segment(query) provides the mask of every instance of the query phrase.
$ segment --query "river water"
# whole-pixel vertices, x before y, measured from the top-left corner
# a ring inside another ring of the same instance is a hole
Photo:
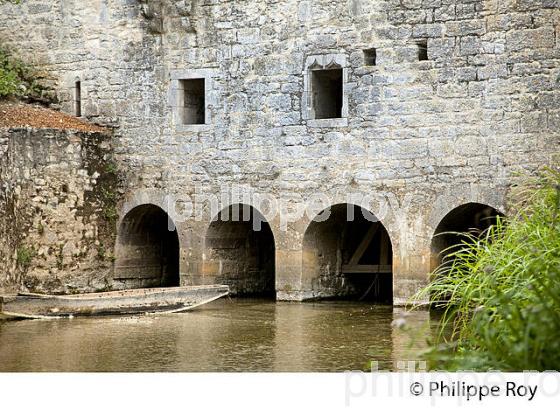
[[[392,307],[350,302],[284,303],[246,299],[222,299],[187,313],[155,316],[105,317],[56,320],[0,321],[0,371],[203,371],[207,372],[238,371],[287,371],[324,372],[368,369],[371,361],[376,361],[380,369],[399,370],[399,361],[414,360],[418,352],[425,347],[424,342],[428,333],[435,331],[435,320],[425,311],[412,312],[405,317],[407,332],[390,324],[397,318],[401,324],[404,310]]]

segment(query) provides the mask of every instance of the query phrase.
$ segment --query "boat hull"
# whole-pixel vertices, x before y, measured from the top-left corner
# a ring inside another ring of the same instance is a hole
[[[208,286],[192,286],[168,288],[137,289],[97,293],[61,296],[32,294],[21,294],[10,296],[0,296],[0,318],[53,318],[83,316],[110,315],[123,315],[145,313],[174,313],[188,310],[225,296],[229,293],[229,287],[225,285],[212,285]]]

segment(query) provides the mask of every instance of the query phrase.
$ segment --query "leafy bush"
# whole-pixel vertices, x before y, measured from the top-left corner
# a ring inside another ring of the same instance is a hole
[[[0,98],[14,97],[46,102],[50,97],[45,98],[49,91],[37,81],[35,72],[27,65],[18,59],[12,56],[8,49],[0,47]]]
[[[21,82],[19,78],[15,72],[0,66],[0,98],[10,96],[15,96],[19,94],[21,89]],[[3,57],[0,53],[0,59]]]
[[[442,330],[435,342],[435,346],[426,354],[432,368],[443,368],[449,370],[482,370],[497,369],[507,371],[538,370],[560,370],[560,172],[548,168],[537,180],[528,181],[518,189],[515,201],[519,214],[505,223],[501,221],[487,231],[482,238],[464,234],[463,243],[450,254],[450,260],[445,272],[435,272],[435,280],[417,296],[424,298],[429,295],[433,301],[446,300],[441,329],[451,328],[451,334]]]

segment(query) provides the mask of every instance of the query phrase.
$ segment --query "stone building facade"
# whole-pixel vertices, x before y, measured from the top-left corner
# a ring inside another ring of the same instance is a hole
[[[268,292],[283,300],[352,295],[375,290],[395,303],[403,303],[428,280],[435,261],[434,236],[443,222],[446,228],[479,226],[483,215],[510,213],[505,198],[519,171],[533,173],[560,152],[560,0],[244,0],[238,1],[214,0],[24,0],[20,5],[0,5],[0,41],[41,69],[46,81],[56,88],[61,109],[116,128],[115,155],[118,167],[127,175],[119,204],[114,266],[108,274],[124,283],[153,285],[154,271],[177,273],[182,284],[226,282],[238,293]],[[223,218],[224,214],[237,215],[237,204],[252,205],[245,218]],[[332,211],[322,226],[316,219],[323,208]],[[347,222],[347,210],[354,209],[358,216]],[[262,220],[263,229],[254,229],[254,219]],[[359,205],[342,212],[341,204]]]

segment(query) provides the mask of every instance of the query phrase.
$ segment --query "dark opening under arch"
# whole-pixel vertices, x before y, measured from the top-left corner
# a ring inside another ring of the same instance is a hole
[[[180,286],[179,265],[179,241],[176,228],[165,211],[155,205],[147,204],[132,209],[122,220],[117,238],[114,280],[120,287],[129,288],[167,287]]]
[[[236,204],[223,209],[213,220],[209,226],[205,238],[204,275],[212,277],[212,283],[229,284],[231,294],[235,296],[254,296],[275,298],[275,248],[274,237],[270,226],[259,211],[248,205]]]
[[[505,216],[491,206],[479,203],[467,203],[456,208],[449,212],[442,220],[437,227],[435,231],[431,246],[431,268],[434,272],[438,267],[440,271],[444,271],[446,266],[452,262],[447,256],[454,250],[458,249],[465,237],[461,237],[460,233],[470,233],[478,236],[482,235],[493,225],[497,223],[497,218]],[[445,263],[444,267],[441,263]]]
[[[358,206],[350,204],[338,204],[327,209],[317,216],[309,225],[305,233],[303,243],[303,285],[312,289],[314,296],[320,298],[340,298],[358,300],[367,300],[382,303],[392,303],[392,245],[387,231],[381,222],[370,212]]]

